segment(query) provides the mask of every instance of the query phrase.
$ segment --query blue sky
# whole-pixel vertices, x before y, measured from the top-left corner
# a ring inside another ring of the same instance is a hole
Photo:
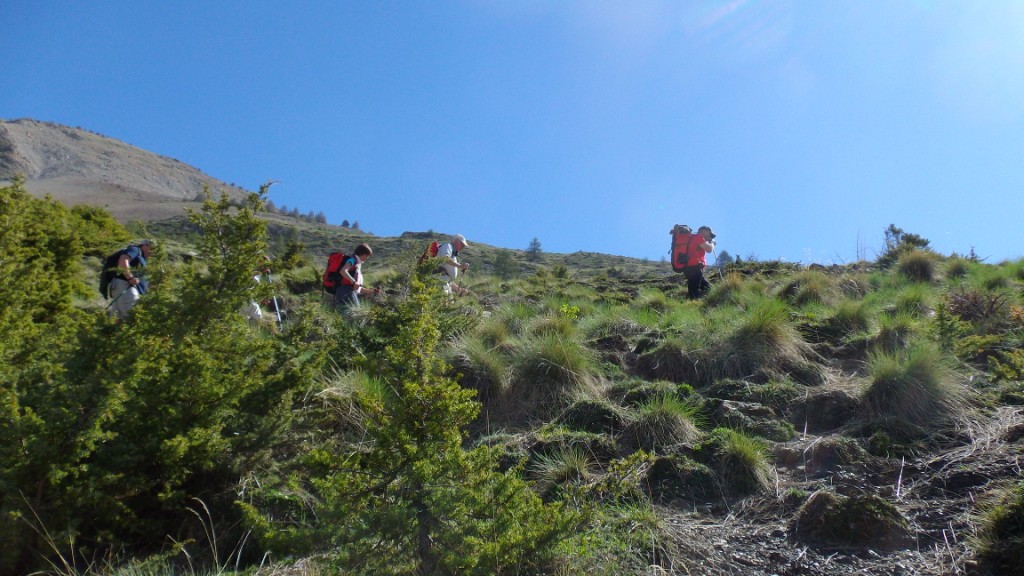
[[[325,214],[330,222],[353,221],[381,237],[431,229],[498,246],[525,249],[535,236],[547,252],[593,251],[659,260],[667,253],[672,224],[711,225],[719,235],[719,249],[741,257],[835,264],[878,256],[889,223],[928,238],[941,253],[974,251],[991,263],[1023,256],[1024,184],[1024,2],[1009,0],[920,0],[542,1],[528,0],[272,2],[268,1],[94,1],[6,0],[0,4],[0,119],[31,118],[86,128],[195,166],[213,176],[252,189],[271,179],[274,203]]]

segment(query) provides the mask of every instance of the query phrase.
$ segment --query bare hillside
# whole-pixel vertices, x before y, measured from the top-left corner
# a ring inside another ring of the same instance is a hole
[[[81,129],[28,119],[0,121],[0,180],[9,180],[22,174],[29,192],[39,196],[48,194],[67,204],[90,204],[104,207],[120,220],[160,220],[181,214],[207,185],[214,192],[226,191],[232,196],[244,194],[244,190],[231,186],[177,160],[155,154],[116,140]]]

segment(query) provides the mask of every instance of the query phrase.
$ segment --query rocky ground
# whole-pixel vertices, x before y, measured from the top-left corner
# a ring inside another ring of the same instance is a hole
[[[705,510],[685,511],[668,508],[661,509],[672,538],[661,567],[652,567],[652,574],[783,576],[863,575],[882,576],[972,574],[973,565],[969,543],[976,529],[976,504],[992,488],[1020,478],[1024,429],[1024,407],[1006,407],[977,423],[970,432],[971,442],[949,451],[904,461],[882,460],[864,464],[838,465],[828,470],[808,470],[805,459],[778,469],[778,497],[753,499]],[[890,550],[879,547],[834,547],[815,545],[795,536],[796,509],[786,504],[785,492],[792,488],[810,493],[825,489],[844,494],[874,494],[894,504],[910,524],[910,540]],[[823,437],[810,435],[778,447],[783,452],[810,454]]]

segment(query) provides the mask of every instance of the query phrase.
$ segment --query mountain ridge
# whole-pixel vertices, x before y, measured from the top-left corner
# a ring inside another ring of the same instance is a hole
[[[118,220],[159,220],[183,214],[186,207],[197,206],[196,199],[204,188],[238,198],[247,193],[244,189],[228,184],[176,159],[151,152],[116,139],[80,128],[27,118],[0,121],[0,180],[10,181],[19,176],[24,178],[26,189],[35,196],[49,195],[67,205],[87,204],[105,207]]]

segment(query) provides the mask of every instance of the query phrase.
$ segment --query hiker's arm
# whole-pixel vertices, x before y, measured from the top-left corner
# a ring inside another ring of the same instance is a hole
[[[700,246],[705,252],[709,253],[713,251],[714,249],[715,244],[714,240],[713,240],[702,243]]]
[[[138,285],[139,279],[132,274],[131,267],[131,260],[127,254],[122,254],[118,261],[118,270],[121,277],[131,285],[134,286]]]
[[[357,282],[357,278],[353,277],[351,273],[353,266],[352,262],[346,262],[340,271],[340,276],[343,278],[355,288],[358,288]]]

